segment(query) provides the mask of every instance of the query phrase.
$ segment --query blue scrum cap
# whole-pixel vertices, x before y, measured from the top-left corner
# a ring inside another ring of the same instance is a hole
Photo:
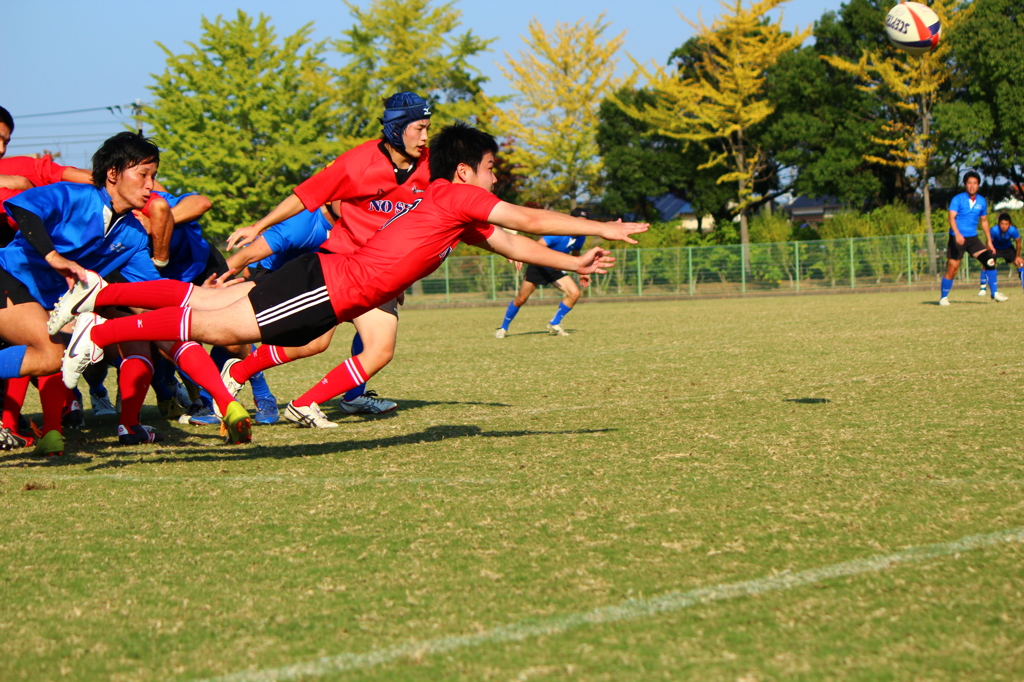
[[[424,99],[412,92],[400,92],[386,100],[384,114],[380,121],[383,127],[383,137],[395,149],[404,150],[403,134],[406,127],[413,122],[430,118],[431,112],[429,105]]]

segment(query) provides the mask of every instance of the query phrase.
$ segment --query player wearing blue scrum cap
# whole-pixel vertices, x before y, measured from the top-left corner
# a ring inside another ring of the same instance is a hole
[[[505,338],[512,321],[538,286],[552,285],[561,290],[564,296],[555,315],[547,326],[549,333],[559,336],[567,336],[568,332],[563,329],[560,323],[578,301],[580,294],[580,288],[586,288],[590,282],[590,275],[580,275],[579,287],[571,276],[564,271],[532,265],[528,265],[519,291],[508,307],[502,324],[495,332],[495,338]],[[576,256],[581,252],[585,240],[584,236],[546,236],[541,239],[542,243],[554,250]],[[577,207],[570,214],[575,217],[587,217],[586,211]]]
[[[348,255],[362,247],[387,221],[408,209],[426,190],[429,184],[427,141],[431,112],[429,104],[415,93],[401,92],[386,99],[381,120],[382,137],[362,144],[344,153],[323,170],[301,184],[271,212],[253,225],[235,231],[228,240],[229,248],[252,245],[263,232],[305,210],[314,214],[327,204],[334,206],[338,217],[331,228],[330,237],[321,247],[324,252]],[[397,339],[398,302],[396,298],[352,321],[358,332],[352,343],[352,352],[381,369],[392,359]],[[245,360],[225,366],[224,381],[233,390],[255,372],[325,351],[333,336],[333,331],[299,349],[263,346]],[[339,366],[291,405],[285,412],[287,418],[303,426],[325,429],[338,426],[323,415],[318,404],[309,404],[310,393],[315,390],[319,403],[342,392],[332,392],[332,387],[347,381],[344,368]],[[345,393],[338,406],[347,414],[389,412],[398,406],[393,402],[379,398],[363,384]]]
[[[980,183],[980,176],[975,171],[969,171],[964,176],[964,185],[966,191],[955,196],[950,203],[948,214],[948,220],[950,227],[947,248],[947,270],[941,282],[941,294],[939,305],[949,306],[948,296],[952,289],[954,278],[965,254],[978,259],[983,269],[983,274],[991,287],[994,280],[995,253],[978,237],[979,227],[987,234],[989,230],[986,199],[978,194]],[[1008,299],[1004,294],[993,291],[993,299],[999,303]]]

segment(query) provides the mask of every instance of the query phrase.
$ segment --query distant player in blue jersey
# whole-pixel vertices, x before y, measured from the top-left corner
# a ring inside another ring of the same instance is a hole
[[[973,171],[969,171],[964,176],[964,186],[966,191],[955,196],[950,203],[948,214],[948,220],[950,227],[947,248],[947,270],[941,284],[940,306],[949,306],[948,296],[952,288],[954,278],[966,253],[980,261],[988,284],[991,288],[995,280],[995,253],[978,237],[979,227],[987,234],[989,230],[987,214],[987,201],[977,193],[980,186],[980,175]],[[992,298],[999,303],[1008,299],[1004,294],[993,291]]]
[[[563,318],[569,313],[580,297],[580,288],[586,288],[590,282],[589,275],[580,275],[579,287],[571,276],[563,271],[528,264],[520,289],[513,301],[509,304],[502,324],[495,332],[495,338],[505,338],[511,323],[521,308],[531,296],[538,286],[551,285],[561,290],[564,295],[554,316],[547,326],[550,333],[559,336],[569,336],[560,324]],[[542,243],[554,250],[575,256],[580,254],[585,240],[584,236],[546,236],[541,239]],[[574,217],[587,217],[586,211],[581,208],[574,208],[570,214]]]
[[[994,299],[998,293],[996,264],[1000,258],[1015,267],[1020,278],[1024,281],[1024,261],[1021,257],[1022,238],[1018,230],[1013,224],[1009,213],[1001,213],[998,219],[998,225],[991,228],[989,232],[989,249],[994,255],[991,265],[986,264],[981,274],[983,291],[986,283]]]

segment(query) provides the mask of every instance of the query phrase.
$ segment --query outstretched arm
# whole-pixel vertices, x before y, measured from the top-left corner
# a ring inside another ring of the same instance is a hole
[[[229,250],[252,243],[263,231],[298,214],[306,209],[301,200],[296,194],[292,193],[268,214],[250,226],[240,228],[231,234],[227,242],[227,246]]]
[[[582,275],[597,273],[604,274],[607,268],[612,267],[615,260],[608,251],[596,247],[579,256],[573,256],[553,250],[531,239],[519,235],[515,236],[497,228],[486,241],[474,245],[494,252],[513,260],[561,270],[575,271]]]
[[[61,177],[62,181],[83,184],[93,184],[93,179],[91,171],[69,166],[64,169]]]
[[[645,232],[650,225],[643,223],[630,223],[616,222],[602,223],[547,210],[528,208],[500,201],[492,210],[488,218],[488,222],[506,228],[538,235],[597,236],[612,241],[624,241],[630,243],[637,243],[630,235]]]
[[[19,175],[0,175],[0,188],[15,190],[24,190],[33,188],[34,186],[29,179]]]
[[[194,221],[204,215],[212,206],[212,201],[204,195],[194,194],[183,198],[170,210],[175,224],[186,223]]]
[[[273,251],[264,237],[260,236],[255,240],[227,259],[227,264],[232,272],[238,272],[250,264],[261,260],[273,254]]]

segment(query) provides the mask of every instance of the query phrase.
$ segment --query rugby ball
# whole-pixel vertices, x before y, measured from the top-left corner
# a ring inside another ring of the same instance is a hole
[[[941,32],[941,23],[936,13],[926,5],[915,2],[904,2],[892,8],[888,13],[885,23],[887,36],[892,45],[915,56],[922,55],[938,45]]]

